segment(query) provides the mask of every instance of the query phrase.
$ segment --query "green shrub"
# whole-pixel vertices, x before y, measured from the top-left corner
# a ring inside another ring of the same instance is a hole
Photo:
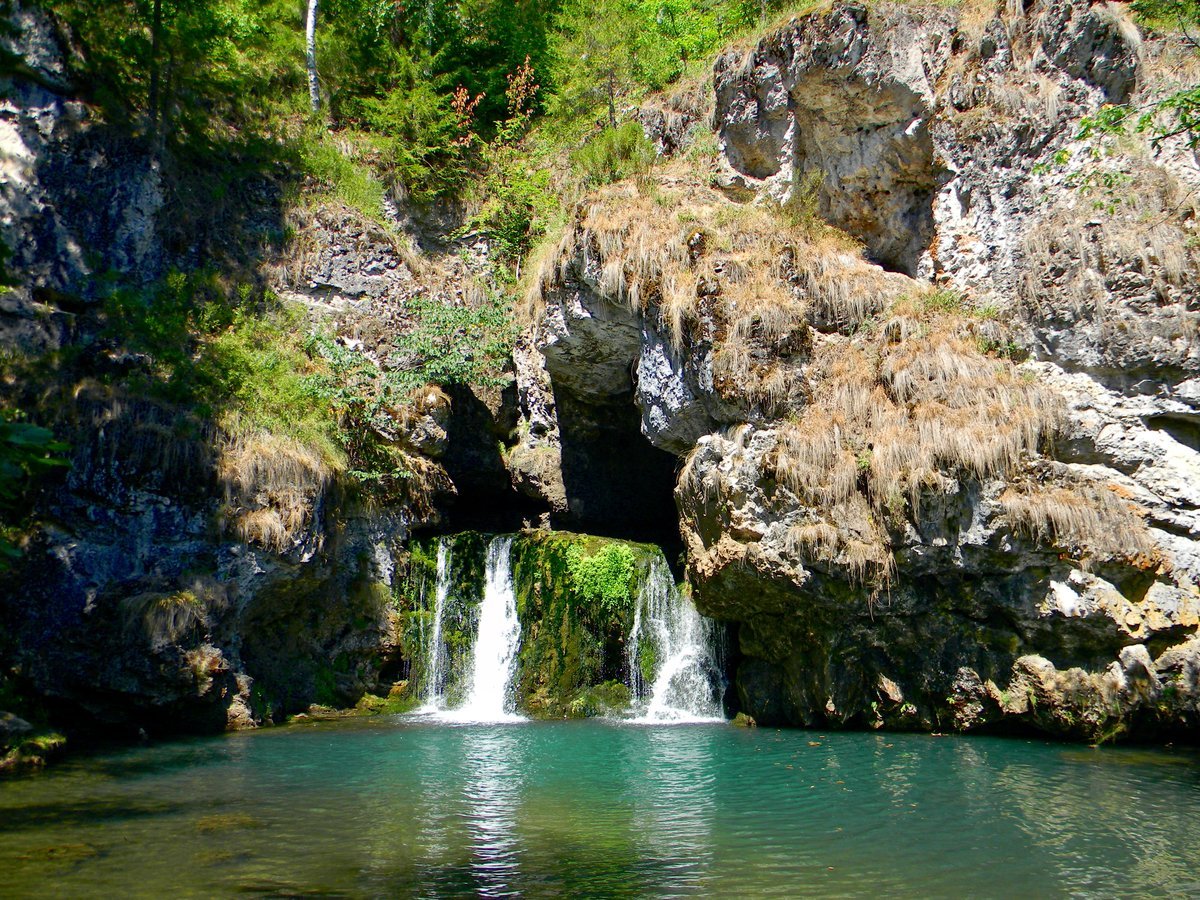
[[[383,137],[384,162],[415,201],[425,203],[457,193],[467,182],[470,172],[468,153],[471,145],[471,135],[464,133],[464,124],[455,112],[449,91],[438,89],[428,69],[428,64],[405,54],[399,59],[396,77],[389,89],[380,96],[363,98],[357,105],[358,116],[369,130]]]
[[[384,186],[367,167],[347,156],[331,143],[328,135],[311,134],[299,143],[299,155],[305,172],[325,187],[333,197],[376,221],[382,221],[384,217]]]
[[[12,539],[17,537],[15,524],[22,514],[26,492],[36,477],[51,468],[68,465],[63,456],[68,449],[65,444],[56,441],[51,431],[19,420],[19,414],[0,408],[0,573],[6,569],[8,560],[20,555]]]
[[[625,544],[611,543],[590,555],[577,545],[570,546],[567,556],[568,570],[577,595],[586,602],[598,604],[606,610],[614,610],[631,603],[634,581],[635,553]]]
[[[587,142],[572,155],[572,162],[576,171],[588,186],[599,186],[647,171],[654,162],[655,152],[653,145],[647,140],[639,123],[635,121],[629,121],[615,128],[605,129]]]
[[[396,335],[388,361],[387,381],[393,394],[402,396],[427,384],[447,385],[466,384],[481,387],[504,387],[511,379],[505,370],[516,334],[506,300],[502,295],[493,292],[482,297],[473,305],[456,306],[439,299],[423,296],[409,300],[407,310],[414,318],[412,325]]]

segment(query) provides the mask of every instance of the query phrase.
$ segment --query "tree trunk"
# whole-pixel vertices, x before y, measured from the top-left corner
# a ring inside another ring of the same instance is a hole
[[[156,138],[159,129],[160,89],[160,70],[159,59],[162,24],[162,0],[154,0],[152,17],[150,63],[149,110],[151,134]]]
[[[307,67],[311,108],[314,113],[319,111],[321,101],[317,66],[315,37],[318,8],[318,0],[308,0],[306,27],[306,45]]]
[[[615,71],[610,69],[608,76],[608,105],[610,128],[616,128],[615,113]]]

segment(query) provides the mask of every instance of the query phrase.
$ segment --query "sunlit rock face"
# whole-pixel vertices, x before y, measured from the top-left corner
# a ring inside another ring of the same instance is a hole
[[[939,7],[839,5],[796,20],[717,60],[705,102],[645,107],[638,116],[666,157],[661,169],[586,197],[539,281],[532,317],[514,353],[515,388],[501,398],[432,392],[405,421],[382,426],[425,464],[426,499],[365,509],[321,463],[283,445],[244,446],[185,412],[108,391],[108,382],[149,364],[88,343],[89,380],[64,386],[57,413],[75,461],[40,504],[45,521],[0,600],[6,660],[55,705],[125,729],[245,726],[316,701],[343,705],[405,670],[394,606],[396,577],[412,532],[444,528],[462,510],[515,527],[543,523],[678,546],[699,609],[737,626],[736,689],[742,707],[762,722],[936,730],[1027,727],[1082,739],[1197,734],[1200,712],[1200,372],[1195,154],[1180,140],[1115,161],[1114,190],[1085,191],[1090,155],[1073,142],[1079,119],[1108,103],[1144,103],[1165,93],[1163,45],[1141,38],[1115,5],[1041,0],[983,14]],[[25,286],[0,297],[0,344],[32,354],[71,345],[81,315],[96,312],[95,276],[110,268],[145,281],[251,233],[267,247],[283,230],[279,183],[248,183],[236,220],[174,215],[166,179],[147,147],[93,121],[64,84],[63,58],[44,17],[13,4],[17,37],[0,36],[39,76],[6,81],[0,128],[0,229]],[[302,302],[356,347],[378,355],[410,321],[405,303],[419,294],[462,302],[468,263],[434,278],[381,232],[341,209],[318,207],[292,222],[306,252],[269,258],[261,275],[277,293]],[[713,131],[717,152],[689,156],[698,133]]]
[[[723,201],[694,188],[677,238],[636,225],[650,208],[640,190],[627,192],[628,224],[615,227],[612,192],[591,200],[562,250],[531,343],[545,358],[545,390],[596,390],[632,371],[643,436],[682,461],[675,492],[690,579],[702,612],[740,624],[739,700],[759,721],[940,730],[1031,728],[1083,739],[1197,733],[1200,562],[1194,486],[1200,473],[1195,288],[1200,270],[1188,197],[1200,182],[1195,157],[1179,142],[1122,163],[1131,195],[1101,211],[1078,187],[1084,154],[1072,143],[1079,118],[1107,103],[1135,102],[1162,93],[1160,52],[1109,6],[1052,1],[975,20],[950,10],[842,5],[795,21],[715,63],[713,124],[720,146],[713,182]],[[776,203],[791,217],[817,216],[860,241],[871,266],[838,280],[814,278],[811,254],[836,252],[812,242],[789,257],[755,263],[781,277],[754,283],[776,300],[739,327],[740,274],[720,252],[757,242],[744,210]],[[650,136],[669,152],[700,116],[653,108],[640,114]],[[933,284],[961,311],[940,319],[905,304]],[[685,179],[671,172],[650,193],[664,218]],[[724,381],[729,348],[740,340],[748,363]],[[677,284],[688,277],[695,297],[681,299]],[[868,283],[874,300],[856,298],[853,286]],[[541,433],[554,443],[553,415]]]

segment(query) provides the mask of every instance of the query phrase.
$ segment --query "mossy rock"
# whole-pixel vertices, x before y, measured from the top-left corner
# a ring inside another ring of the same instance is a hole
[[[370,694],[364,695],[355,706],[355,712],[361,715],[394,715],[409,712],[416,708],[419,704],[418,700],[406,692],[397,692],[386,697]]]
[[[567,706],[567,718],[579,718],[618,714],[628,710],[632,700],[632,693],[628,685],[618,681],[610,681],[588,687],[578,693]]]
[[[54,732],[41,732],[24,739],[0,758],[0,774],[5,774],[41,768],[65,751],[67,744],[66,738],[62,735]]]
[[[446,667],[449,677],[445,686],[447,698],[452,704],[462,699],[466,689],[464,681],[477,629],[478,604],[485,587],[487,546],[495,536],[476,532],[464,532],[443,538],[421,538],[410,543],[408,562],[403,576],[398,580],[394,603],[399,617],[402,652],[408,668],[407,695],[415,700],[424,695],[426,689],[427,639],[434,624],[436,592],[438,546],[441,540],[447,540],[450,554],[450,582],[442,617],[442,640],[447,656]]]
[[[523,631],[515,687],[518,706],[531,715],[550,717],[600,715],[629,706],[625,639],[632,628],[638,587],[660,550],[655,546],[567,532],[530,531],[515,538],[512,553],[517,608]],[[611,689],[601,689],[602,685],[617,685],[625,691],[621,699]],[[601,563],[590,568],[587,562],[597,560]]]

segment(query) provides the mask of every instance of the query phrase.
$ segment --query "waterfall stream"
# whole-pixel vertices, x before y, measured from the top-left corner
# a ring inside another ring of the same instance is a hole
[[[422,655],[418,713],[449,722],[487,723],[524,720],[516,712],[515,684],[522,636],[512,569],[513,534],[493,537],[486,545],[481,594],[462,596],[455,586],[467,572],[468,583],[478,578],[480,560],[458,555],[454,538],[442,538],[437,542],[434,594],[419,628]],[[721,721],[723,684],[722,633],[716,623],[700,615],[688,595],[680,591],[664,558],[657,552],[639,567],[643,574],[635,595],[632,627],[625,642],[627,681],[633,702],[629,720],[644,723]]]
[[[444,695],[436,690],[441,671],[437,669],[424,697],[426,704],[421,711],[434,714],[445,721],[486,723],[524,720],[513,711],[512,684],[521,634],[512,579],[511,558],[512,536],[503,536],[492,539],[487,548],[484,592],[479,604],[478,621],[471,659],[467,694],[463,704],[453,709],[446,709]],[[435,600],[434,644],[428,649],[429,668],[445,665],[441,642],[441,620],[450,580],[450,564],[448,547],[443,571],[443,542],[439,544],[438,569],[438,591]]]
[[[716,624],[699,613],[690,599],[678,590],[665,560],[658,556],[652,562],[639,594],[635,616],[628,643],[629,677],[635,700],[644,709],[638,721],[650,723],[722,721],[720,642]]]
[[[442,634],[445,606],[450,587],[451,549],[448,541],[444,537],[438,541],[437,553],[434,615],[431,638],[424,643],[428,648],[422,684],[421,712],[435,712],[444,705],[446,655],[443,647]]]

